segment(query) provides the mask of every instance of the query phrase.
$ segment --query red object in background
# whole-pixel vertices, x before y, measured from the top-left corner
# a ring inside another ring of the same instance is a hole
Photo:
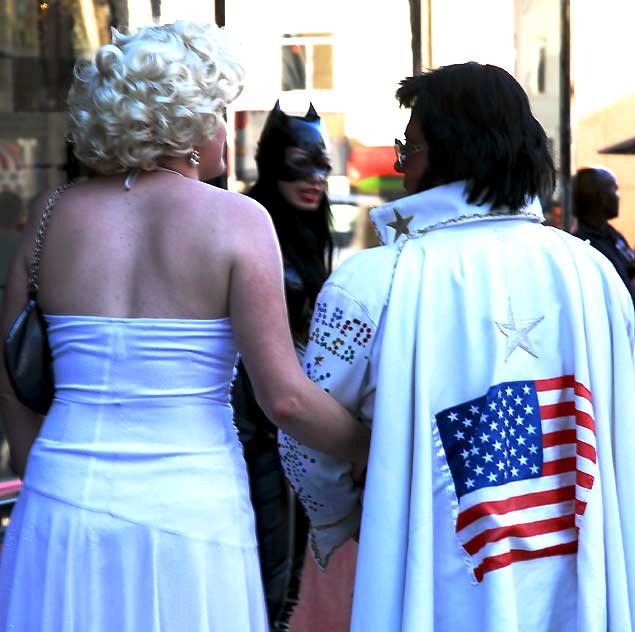
[[[562,222],[562,217],[561,206],[558,204],[553,204],[550,208],[545,211],[545,220],[546,225],[551,226],[558,228],[567,230],[567,227],[563,227]]]
[[[360,146],[352,146],[349,150],[347,165],[347,175],[350,181],[351,185],[355,185],[359,182],[369,177],[378,176],[400,176],[400,174],[394,170],[395,156],[394,147],[390,147],[376,146],[372,147]]]
[[[22,487],[22,482],[18,479],[13,479],[0,482],[0,500],[8,499],[17,496]]]
[[[246,111],[237,111],[234,118],[235,122],[235,130],[244,130],[247,126],[248,120],[248,116]]]
[[[0,554],[2,550],[2,542],[10,513],[15,501],[22,486],[22,482],[18,479],[0,481]]]

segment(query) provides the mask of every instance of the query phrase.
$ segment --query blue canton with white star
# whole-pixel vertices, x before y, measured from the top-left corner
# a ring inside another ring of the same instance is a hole
[[[542,433],[539,404],[534,382],[505,382],[491,387],[484,396],[465,402],[442,411],[435,416],[458,497],[481,488],[501,485],[512,481],[541,477],[543,461]]]

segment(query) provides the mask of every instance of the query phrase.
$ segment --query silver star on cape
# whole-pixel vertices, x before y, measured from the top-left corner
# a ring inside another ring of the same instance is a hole
[[[507,361],[513,351],[518,347],[524,350],[534,357],[538,356],[528,336],[529,332],[544,319],[544,315],[538,318],[528,319],[519,319],[516,314],[513,307],[511,298],[508,299],[508,322],[503,322],[494,321],[500,331],[507,337],[505,362]]]
[[[413,218],[413,215],[402,217],[397,209],[393,207],[393,212],[395,216],[395,220],[392,222],[387,222],[387,225],[391,227],[395,230],[395,234],[394,241],[397,241],[401,234],[408,236],[409,232],[408,225]]]

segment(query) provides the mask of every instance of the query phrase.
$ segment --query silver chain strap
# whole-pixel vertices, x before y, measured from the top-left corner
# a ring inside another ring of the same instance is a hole
[[[41,217],[38,227],[34,246],[31,257],[27,287],[29,294],[35,294],[39,289],[39,273],[41,254],[46,234],[46,229],[55,204],[63,192],[67,189],[74,185],[74,181],[58,187],[51,195],[48,200],[46,207]]]

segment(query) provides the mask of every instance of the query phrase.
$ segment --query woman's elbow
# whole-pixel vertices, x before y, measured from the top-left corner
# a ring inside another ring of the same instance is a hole
[[[302,412],[302,405],[298,396],[291,394],[285,394],[272,397],[263,409],[268,411],[268,417],[281,429],[286,430],[296,423]]]

